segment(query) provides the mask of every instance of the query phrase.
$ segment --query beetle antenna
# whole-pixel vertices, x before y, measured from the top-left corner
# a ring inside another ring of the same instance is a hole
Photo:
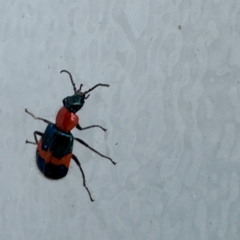
[[[93,90],[99,86],[109,87],[111,85],[106,84],[102,84],[100,83],[91,88],[87,91],[83,93],[84,95],[88,93]]]
[[[84,84],[80,84],[80,88],[79,88],[78,92],[80,92],[83,85]]]
[[[73,86],[74,91],[76,94],[77,90],[71,74],[70,72],[66,70],[63,70],[59,73],[65,72],[69,74],[71,82]]]

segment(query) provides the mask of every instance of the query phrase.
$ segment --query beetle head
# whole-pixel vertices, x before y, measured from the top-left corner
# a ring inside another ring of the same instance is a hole
[[[80,86],[78,90],[77,90],[71,74],[71,73],[65,70],[63,70],[59,73],[65,72],[69,74],[71,82],[72,83],[75,94],[71,96],[69,96],[63,99],[63,105],[71,112],[75,113],[80,110],[83,106],[85,102],[85,98],[86,99],[90,96],[89,92],[95,89],[96,87],[101,86],[109,87],[109,85],[107,84],[102,84],[100,83],[94,86],[88,90],[84,92],[81,92],[81,87],[82,89],[83,84],[80,84]]]
[[[63,103],[64,107],[68,109],[71,112],[75,113],[80,110],[83,106],[85,101],[84,100],[84,95],[75,94],[71,96],[69,96],[63,99]]]

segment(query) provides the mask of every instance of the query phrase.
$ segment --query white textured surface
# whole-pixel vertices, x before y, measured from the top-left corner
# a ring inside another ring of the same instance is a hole
[[[166,0],[129,0],[33,1],[0,0],[0,25],[0,98],[1,102],[0,113],[0,239],[6,240],[47,239],[117,240],[123,239],[154,240],[235,240],[240,239],[239,171],[240,163],[240,79],[240,1]],[[80,132],[75,130],[74,135],[80,137],[101,152],[110,156],[119,163],[115,166],[76,143],[73,151],[82,163],[90,189],[96,201],[91,203],[82,184],[81,174],[73,161],[67,177],[59,181],[46,180],[39,172],[35,163],[35,147],[24,144],[26,139],[33,139],[33,130],[44,131],[46,125],[33,119],[23,112],[25,107],[37,115],[53,121],[63,98],[73,92],[67,75],[58,73],[63,69],[71,71],[77,85],[82,83],[86,89],[99,82],[108,83],[112,86],[108,89],[98,89],[94,91],[79,114],[82,126],[100,124],[109,128],[106,134],[97,129]]]

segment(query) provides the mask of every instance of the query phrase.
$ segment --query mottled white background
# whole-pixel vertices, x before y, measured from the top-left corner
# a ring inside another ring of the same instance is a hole
[[[80,0],[23,1],[9,0],[0,0],[0,136],[0,240],[26,240],[30,239],[45,240],[68,240],[73,239],[94,240],[240,240],[239,170],[240,157],[240,0],[234,0]],[[84,83],[85,90],[99,82],[111,84],[110,88],[99,88],[94,91],[79,114],[82,126],[99,123],[109,129],[105,135],[99,128],[81,132],[73,131],[75,136],[80,137],[101,152],[112,157],[118,163],[115,167],[107,160],[103,159],[76,142],[74,152],[82,163],[90,190],[95,200],[92,204],[84,188],[79,170],[73,161],[66,179],[51,181],[41,175],[35,164],[35,145],[25,145],[25,139],[33,140],[33,130],[45,131],[46,124],[36,121],[23,111],[26,107],[35,114],[53,121],[58,110],[62,105],[62,99],[73,92],[68,75],[58,73],[64,68],[73,74],[76,84]]]

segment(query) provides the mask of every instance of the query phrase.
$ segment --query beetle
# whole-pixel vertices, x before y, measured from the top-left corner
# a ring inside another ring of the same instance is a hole
[[[104,155],[91,147],[85,142],[79,138],[73,136],[70,131],[75,127],[79,130],[84,130],[97,127],[105,131],[107,130],[99,125],[93,125],[82,128],[79,123],[79,119],[76,114],[84,105],[86,99],[90,96],[89,92],[100,86],[105,87],[109,87],[109,85],[100,83],[94,86],[85,92],[81,92],[83,84],[80,84],[79,90],[77,90],[71,74],[68,70],[62,70],[60,73],[64,72],[68,74],[74,90],[74,94],[63,99],[63,106],[57,113],[55,124],[43,118],[37,117],[26,109],[25,112],[37,120],[41,120],[48,124],[48,125],[44,133],[35,130],[33,134],[34,136],[35,142],[33,142],[26,140],[26,143],[37,144],[36,157],[36,162],[39,169],[44,176],[50,179],[61,179],[67,175],[71,159],[73,159],[78,166],[82,175],[84,188],[87,190],[90,200],[94,201],[86,184],[85,175],[80,162],[76,156],[72,153],[74,140],[75,140],[91,150],[102,157],[108,159],[115,165],[116,163],[111,158]],[[41,137],[39,141],[37,135]]]

